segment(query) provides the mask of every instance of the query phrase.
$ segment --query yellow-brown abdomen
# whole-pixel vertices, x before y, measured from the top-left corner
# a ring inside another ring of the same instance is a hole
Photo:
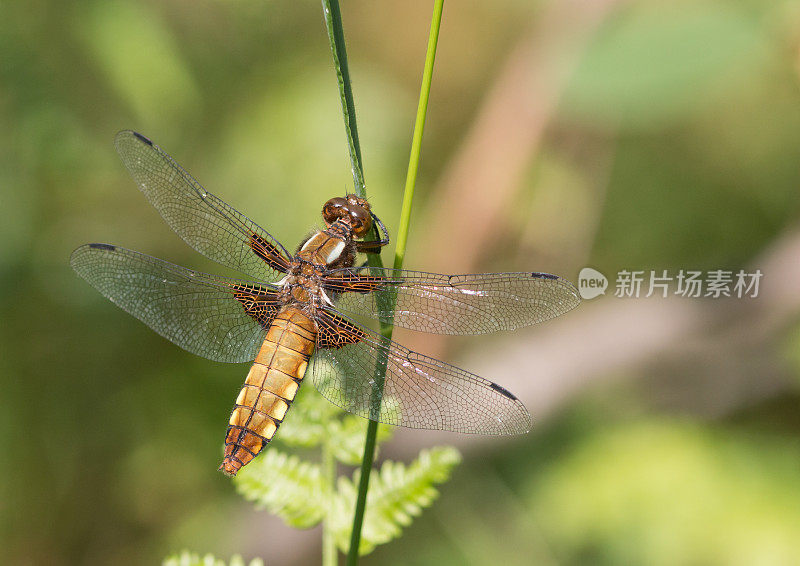
[[[225,455],[220,470],[229,475],[235,475],[241,467],[250,462],[272,438],[283,420],[304,376],[309,359],[315,347],[316,325],[297,307],[285,307],[276,316],[242,387],[230,419],[225,442]]]

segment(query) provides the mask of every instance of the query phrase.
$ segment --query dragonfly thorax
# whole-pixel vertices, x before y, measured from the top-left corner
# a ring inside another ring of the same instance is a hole
[[[338,220],[324,231],[318,231],[307,239],[300,248],[294,259],[294,264],[290,270],[291,273],[299,273],[310,277],[327,269],[350,267],[354,266],[356,254],[356,247],[346,225]]]

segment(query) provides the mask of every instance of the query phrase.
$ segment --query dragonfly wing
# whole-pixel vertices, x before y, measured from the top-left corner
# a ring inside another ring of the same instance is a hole
[[[148,200],[159,212],[171,228],[190,246],[212,260],[262,281],[271,281],[279,279],[288,267],[290,255],[280,243],[254,222],[206,190],[157,145],[142,135],[132,131],[122,131],[116,135],[115,144],[124,164]]]
[[[75,249],[69,261],[76,272],[111,301],[140,320],[167,339],[190,352],[216,361],[229,362],[245,362],[254,358],[279,307],[278,296],[273,288],[252,283],[214,276],[191,270],[142,254],[107,244],[88,244]]]
[[[459,368],[412,351],[369,330],[332,311],[322,310],[317,315],[318,334],[316,355],[312,359],[312,378],[317,388],[328,400],[354,414],[384,423],[408,427],[490,435],[507,435],[527,432],[531,427],[531,417],[522,403],[503,387]],[[379,385],[382,373],[379,360],[385,360],[385,379],[381,397]]]
[[[558,316],[576,307],[580,302],[578,291],[570,282],[557,276],[543,273],[500,273],[461,275],[449,275],[382,268],[351,268],[331,271],[325,279],[325,288],[333,295],[337,309],[350,316],[365,316],[377,319],[392,318],[396,326],[418,331],[441,334],[481,334],[504,330],[511,330],[545,321]]]

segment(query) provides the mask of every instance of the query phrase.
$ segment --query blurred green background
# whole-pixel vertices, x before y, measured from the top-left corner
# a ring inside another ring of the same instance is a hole
[[[443,341],[400,335],[408,345],[485,375],[517,393],[533,412],[536,426],[528,436],[506,440],[399,431],[382,455],[409,459],[422,445],[456,443],[466,456],[437,502],[400,540],[375,551],[363,564],[800,564],[800,207],[800,1],[536,1],[505,0],[446,3],[406,267],[451,272],[537,270],[577,280],[578,270],[589,265],[611,278],[610,291],[557,321],[515,334]],[[174,236],[134,186],[112,148],[115,131],[132,127],[155,140],[207,187],[292,247],[318,220],[322,202],[352,187],[339,100],[318,2],[187,1],[43,1],[0,3],[0,452],[0,557],[5,564],[147,564],[183,548],[226,557],[237,551],[276,564],[317,564],[320,531],[294,532],[237,497],[229,480],[217,472],[225,425],[247,367],[214,363],[184,353],[109,303],[70,271],[69,253],[83,242],[113,242],[191,267],[223,273]],[[343,7],[369,196],[394,237],[432,5],[427,2],[388,3],[352,0]],[[757,269],[764,273],[758,299],[615,298],[612,279],[618,270]]]

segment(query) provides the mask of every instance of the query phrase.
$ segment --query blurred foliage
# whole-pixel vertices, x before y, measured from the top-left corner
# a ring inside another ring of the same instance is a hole
[[[164,566],[226,566],[226,563],[210,554],[202,556],[183,550],[180,554],[169,557],[163,563]],[[253,559],[247,563],[239,556],[235,555],[227,565],[228,566],[263,566],[264,562],[260,559]]]
[[[431,505],[438,495],[435,485],[445,482],[450,476],[452,469],[462,460],[459,452],[452,446],[442,446],[422,450],[417,458],[409,465],[389,460],[383,462],[375,478],[371,478],[359,551],[361,555],[370,553],[377,545],[384,544],[400,536],[403,528],[409,527],[414,519],[422,513],[422,509]],[[355,507],[359,474],[355,472],[352,481],[345,477],[340,478],[337,486],[341,497],[336,506],[341,512],[335,516],[342,520],[334,526],[335,539],[342,552],[349,548],[353,511]]]
[[[234,480],[240,495],[281,518],[293,528],[309,528],[321,523],[341,552],[348,553],[360,470],[354,472],[352,480],[345,476],[337,476],[336,462],[349,466],[357,466],[364,451],[366,423],[364,419],[347,413],[330,403],[312,388],[304,388],[293,404],[292,417],[276,438],[275,444],[297,448],[318,450],[300,456],[283,452],[281,448],[273,446],[241,471]],[[434,485],[446,482],[452,469],[461,459],[459,452],[453,447],[438,447],[423,451],[409,466],[388,460],[383,462],[371,482],[359,554],[367,554],[380,544],[384,544],[400,536],[403,527],[407,527],[439,494]],[[391,438],[391,427],[379,424],[377,440],[379,444]],[[310,459],[316,451],[316,461]]]
[[[708,266],[741,265],[790,218],[798,213],[796,162],[800,159],[800,122],[795,61],[786,57],[796,34],[781,17],[791,2],[758,7],[742,3],[680,2],[672,3],[638,2],[606,23],[588,48],[568,88],[562,106],[564,121],[597,130],[614,131],[619,137],[605,213],[598,233],[596,261],[615,269],[628,265],[652,264],[657,256],[665,267],[681,265]],[[708,213],[724,201],[724,214],[709,221]]]
[[[318,3],[294,2],[33,1],[3,3],[0,37],[0,392],[0,559],[11,564],[151,564],[176,549],[267,555],[273,537],[216,470],[227,417],[247,368],[212,363],[184,353],[105,301],[69,270],[70,250],[87,241],[110,241],[192,267],[223,273],[182,245],[141,197],[112,150],[114,132],[131,127],[153,137],[209,189],[293,246],[319,218],[320,205],[352,184],[330,54]],[[560,271],[569,277],[587,262],[598,269],[742,268],[797,223],[800,180],[800,1],[637,0],[619,4],[586,46],[541,145],[523,176],[496,243],[484,245],[485,269]],[[631,369],[623,384],[590,392],[603,400],[590,416],[574,405],[524,439],[469,453],[433,510],[419,517],[398,543],[375,549],[364,564],[609,563],[789,563],[798,562],[798,396],[800,345],[795,323],[760,352],[763,368],[795,378],[783,387],[709,422],[708,415],[654,417],[649,368]],[[430,10],[426,3],[393,4],[356,0],[343,6],[370,200],[394,235]],[[468,134],[503,65],[551,3],[507,1],[446,6],[420,173],[418,219],[449,212],[428,210],[442,176]],[[722,395],[728,389],[703,353],[681,382]],[[424,266],[426,249],[454,244],[444,236],[431,241],[432,223],[412,232],[407,267]],[[289,418],[280,435],[291,435]]]
[[[619,17],[609,22],[586,51],[565,95],[564,104],[566,112],[580,116],[583,121],[633,131],[652,130],[665,127],[698,111],[698,104],[730,93],[729,89],[721,93],[717,80],[722,75],[731,86],[743,86],[769,62],[763,25],[737,8],[723,4],[679,3],[674,4],[640,3]]]
[[[434,510],[439,520],[421,519],[426,545],[412,535],[405,543],[421,552],[409,558],[376,553],[376,564],[484,564],[491,560],[510,565],[543,564],[638,564],[642,565],[683,564],[735,565],[740,564],[792,565],[800,560],[800,482],[796,481],[800,462],[800,442],[795,438],[725,423],[710,425],[687,417],[649,416],[629,413],[608,424],[606,403],[591,399],[570,410],[548,425],[529,454],[495,458],[493,462],[466,461],[460,474]],[[476,481],[484,487],[480,498],[469,498]],[[493,501],[489,517],[484,514],[484,500]]]
[[[281,517],[290,526],[296,528],[308,528],[319,524],[325,517],[331,495],[323,481],[320,466],[303,460],[296,456],[286,454],[273,447],[244,471],[236,481],[238,491],[247,499],[254,502],[258,508],[262,508]]]
[[[532,482],[531,507],[560,564],[634,564],[651,565],[703,563],[708,565],[793,564],[800,562],[800,485],[796,478],[800,465],[800,440],[719,430],[688,421],[648,420],[624,424],[590,435]]]

